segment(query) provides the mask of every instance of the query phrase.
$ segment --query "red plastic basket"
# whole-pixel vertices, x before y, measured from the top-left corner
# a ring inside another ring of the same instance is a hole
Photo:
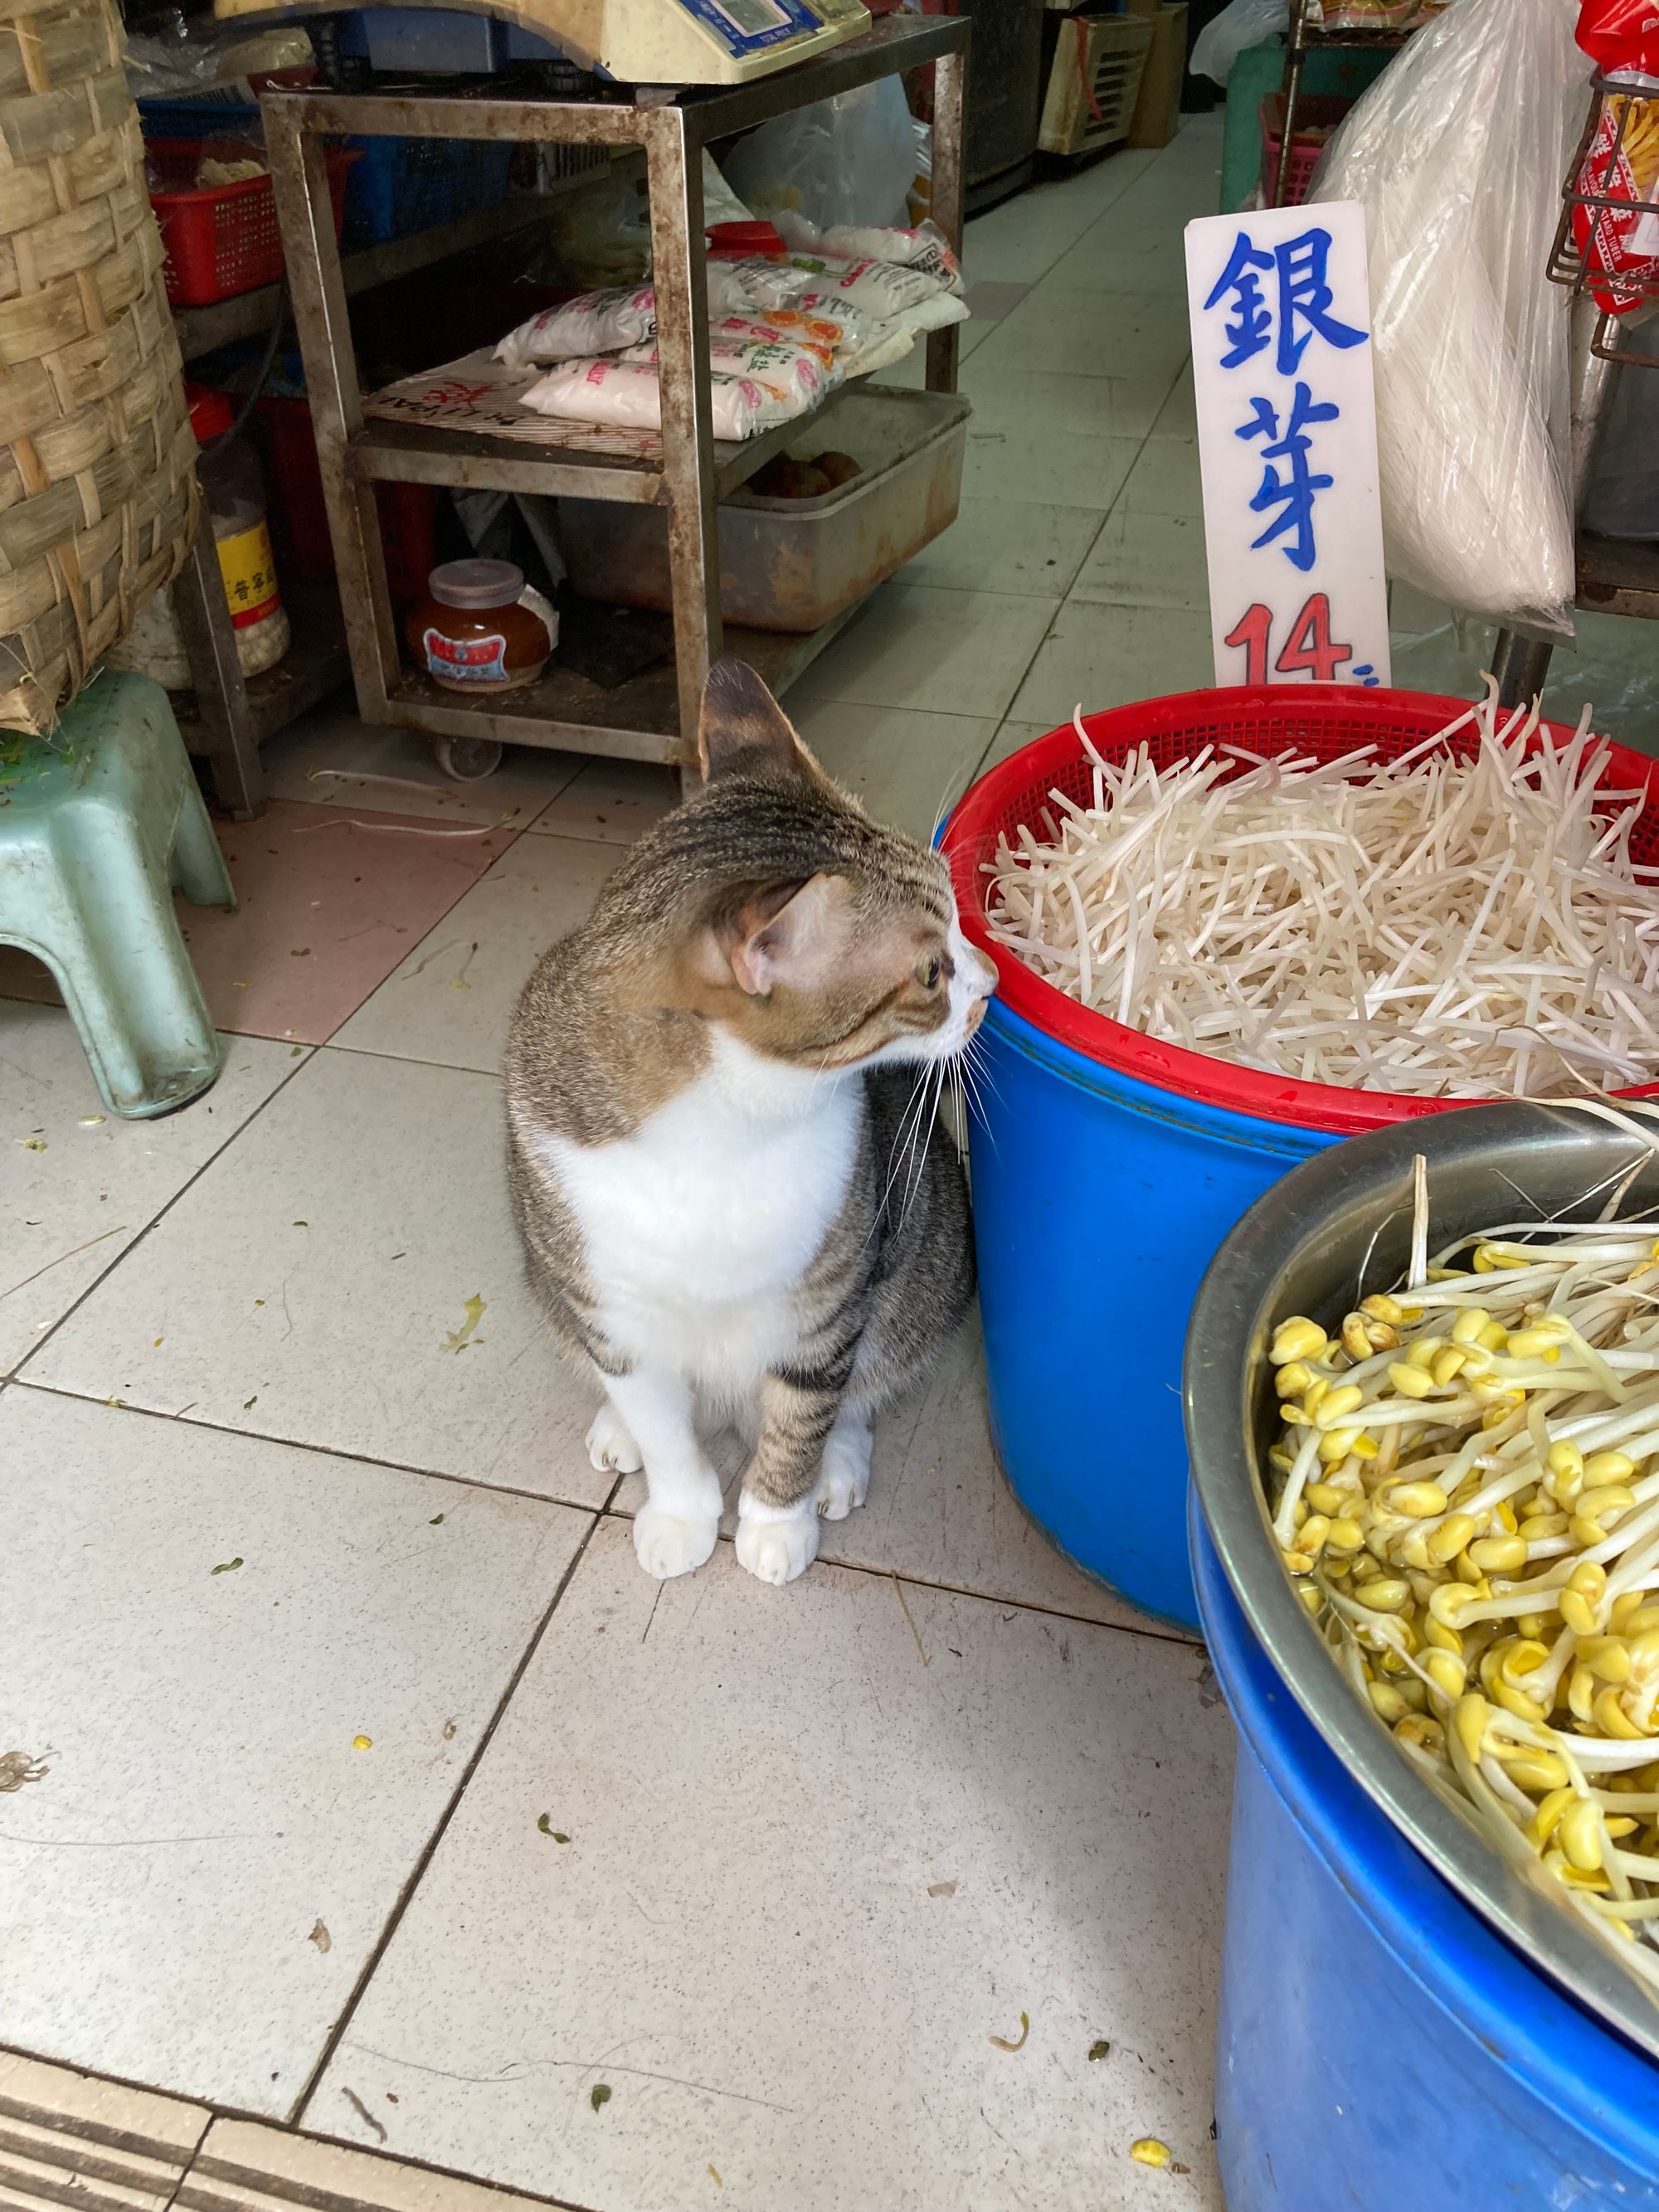
[[[146,161],[165,183],[149,194],[167,254],[163,274],[169,304],[203,307],[278,281],[285,266],[270,177],[196,190],[192,183],[204,149],[201,139],[146,141]],[[325,155],[337,238],[342,224],[347,173],[358,154],[350,149],[329,148]],[[258,145],[226,142],[227,153],[263,158]]]
[[[1046,837],[1041,815],[1051,790],[1085,805],[1092,799],[1092,768],[1070,724],[1030,743],[991,769],[963,797],[943,832],[964,933],[997,963],[1000,1002],[1048,1036],[1090,1060],[1180,1097],[1270,1121],[1347,1135],[1480,1101],[1437,1099],[1308,1083],[1243,1066],[1154,1039],[1078,1003],[991,939],[985,926],[986,862],[1022,824]],[[1144,702],[1083,718],[1090,739],[1104,759],[1121,760],[1143,743],[1158,767],[1171,766],[1209,744],[1233,744],[1273,757],[1293,750],[1328,761],[1369,744],[1381,761],[1395,757],[1468,711],[1468,700],[1407,691],[1340,685],[1221,688]],[[1612,789],[1647,793],[1644,811],[1631,834],[1632,856],[1642,864],[1659,863],[1659,763],[1613,745],[1608,766]],[[1449,743],[1454,753],[1474,750],[1472,732]],[[1547,723],[1540,731],[1564,742],[1572,732]],[[1657,1083],[1620,1095],[1659,1096]]]
[[[1335,95],[1303,94],[1297,102],[1299,128],[1293,137],[1285,205],[1303,204],[1316,167],[1331,134],[1353,105],[1352,100]],[[1262,146],[1260,179],[1264,204],[1272,206],[1283,135],[1285,104],[1282,91],[1271,94],[1260,104],[1259,121]]]

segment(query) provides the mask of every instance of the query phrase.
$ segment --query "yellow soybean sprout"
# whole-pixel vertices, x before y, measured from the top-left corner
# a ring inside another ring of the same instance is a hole
[[[1269,1455],[1274,1473],[1273,1533],[1286,1568],[1339,1665],[1408,1759],[1468,1812],[1511,1861],[1522,1856],[1554,1878],[1572,1908],[1613,1939],[1659,1993],[1659,1221],[1632,1218],[1510,1224],[1460,1239],[1426,1261],[1426,1200],[1420,1171],[1416,1266],[1406,1286],[1365,1297],[1346,1316],[1284,1316],[1271,1343],[1282,1431]],[[1657,1152],[1659,1139],[1620,1115],[1620,1123]]]

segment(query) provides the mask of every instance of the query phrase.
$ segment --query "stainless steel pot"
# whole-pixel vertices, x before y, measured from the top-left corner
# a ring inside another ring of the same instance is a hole
[[[1272,1325],[1295,1312],[1332,1323],[1367,1294],[1395,1285],[1408,1263],[1413,1156],[1428,1161],[1431,1250],[1467,1232],[1553,1217],[1595,1218],[1620,1175],[1648,1157],[1620,1212],[1659,1206],[1659,1161],[1614,1129],[1573,1109],[1501,1103],[1422,1117],[1330,1147],[1293,1170],[1247,1213],[1214,1258],[1194,1306],[1185,1359],[1185,1413],[1193,1484],[1226,1576],[1256,1638],[1309,1719],[1352,1777],[1462,1897],[1566,1992],[1659,2060],[1659,2005],[1610,1949],[1538,1886],[1507,1866],[1478,1830],[1433,1793],[1341,1676],[1294,1594],[1272,1540],[1265,1500],[1266,1451],[1280,1426],[1267,1355]]]

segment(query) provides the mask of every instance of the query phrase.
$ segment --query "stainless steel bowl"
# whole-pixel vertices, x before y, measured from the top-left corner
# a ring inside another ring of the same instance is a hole
[[[1345,1681],[1294,1594],[1271,1536],[1264,1486],[1267,1449],[1280,1425],[1267,1354],[1272,1325],[1292,1312],[1333,1322],[1366,1294],[1390,1287],[1404,1275],[1409,1254],[1413,1155],[1428,1160],[1431,1250],[1464,1233],[1537,1218],[1594,1218],[1606,1202],[1609,1182],[1644,1156],[1644,1148],[1589,1115],[1569,1109],[1501,1103],[1423,1117],[1329,1147],[1288,1174],[1245,1216],[1213,1261],[1194,1306],[1185,1358],[1185,1413],[1193,1478],[1201,1510],[1230,1583],[1260,1644],[1312,1724],[1352,1777],[1462,1898],[1562,1989],[1659,2060],[1659,2004],[1610,1949],[1531,1881],[1506,1865],[1491,1844],[1419,1777]],[[1659,1205],[1659,1162],[1650,1158],[1620,1210]]]

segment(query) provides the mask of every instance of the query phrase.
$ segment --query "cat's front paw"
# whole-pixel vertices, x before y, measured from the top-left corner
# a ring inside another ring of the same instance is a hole
[[[640,1508],[633,1521],[633,1541],[638,1562],[647,1573],[659,1579],[669,1579],[694,1571],[705,1564],[714,1551],[718,1534],[718,1515],[676,1514],[648,1503]]]
[[[775,1509],[743,1507],[734,1544],[738,1559],[747,1571],[765,1583],[780,1586],[798,1577],[817,1555],[819,1534],[818,1514],[811,1499],[802,1507],[782,1513]]]
[[[626,1474],[638,1473],[643,1466],[642,1455],[623,1419],[608,1401],[601,1405],[586,1432],[586,1444],[591,1465],[598,1471]]]
[[[866,1503],[868,1490],[872,1439],[868,1424],[844,1426],[839,1422],[826,1442],[815,1494],[816,1512],[824,1520],[839,1521]]]

